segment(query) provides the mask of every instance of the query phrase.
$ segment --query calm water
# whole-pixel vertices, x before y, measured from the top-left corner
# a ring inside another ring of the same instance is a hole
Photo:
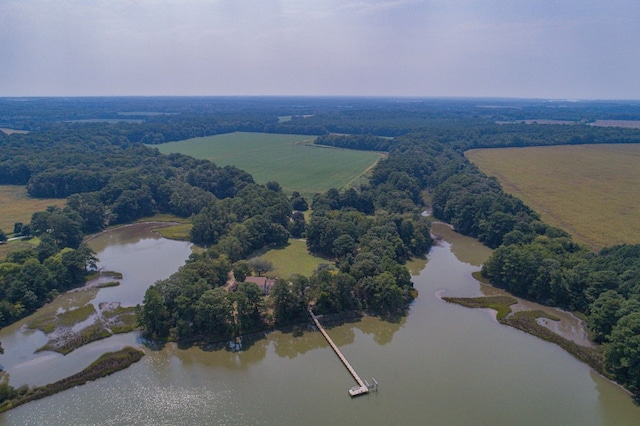
[[[640,410],[624,392],[557,347],[516,330],[499,325],[489,311],[468,309],[441,301],[437,295],[475,296],[481,294],[480,285],[470,276],[485,256],[473,240],[445,235],[453,243],[443,242],[432,250],[422,271],[413,281],[420,294],[407,317],[398,323],[390,323],[371,318],[327,330],[363,379],[375,377],[380,384],[380,392],[350,400],[346,391],[355,383],[320,334],[311,330],[299,336],[277,332],[269,334],[240,353],[223,350],[205,351],[197,348],[181,349],[171,344],[158,351],[148,350],[143,360],[128,369],[97,381],[18,408],[0,416],[1,424],[306,424],[365,424],[493,425],[498,424],[542,425],[640,425]],[[123,271],[120,261],[150,272],[176,255],[156,254],[151,264],[136,260],[136,245],[126,246],[127,256],[113,256],[113,263],[99,253],[106,269]],[[137,243],[117,241],[103,245],[103,250],[117,250],[117,246]],[[135,333],[116,338],[136,342]]]

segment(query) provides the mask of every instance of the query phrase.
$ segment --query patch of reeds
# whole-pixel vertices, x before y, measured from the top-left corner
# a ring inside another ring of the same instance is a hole
[[[92,303],[72,310],[69,310],[56,316],[56,325],[63,327],[71,327],[79,323],[88,319],[92,315],[96,314],[96,310]]]
[[[85,328],[78,333],[74,333],[51,340],[46,344],[35,351],[39,352],[48,350],[60,353],[65,355],[82,346],[92,342],[106,338],[113,334],[100,322],[97,323]]]
[[[119,286],[121,282],[117,281],[110,281],[108,282],[99,284],[94,288],[103,288]]]
[[[191,224],[178,224],[180,225],[175,225],[156,229],[155,231],[161,235],[165,238],[175,240],[186,241],[190,241],[190,232],[193,225]]]
[[[55,315],[51,315],[42,317],[29,322],[26,327],[33,330],[37,329],[40,330],[46,334],[50,333],[54,331],[56,326]]]
[[[453,303],[472,308],[488,308],[496,310],[497,314],[496,316],[498,320],[504,318],[512,312],[510,306],[517,303],[517,299],[507,296],[489,296],[487,297],[463,298],[443,297],[443,300]]]
[[[486,284],[491,284],[489,280],[482,275],[482,271],[476,271],[472,273],[472,275],[473,277],[480,282]]]

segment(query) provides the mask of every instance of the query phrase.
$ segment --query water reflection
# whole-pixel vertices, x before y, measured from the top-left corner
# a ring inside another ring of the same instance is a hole
[[[434,222],[431,226],[431,231],[437,240],[445,240],[450,244],[451,250],[457,258],[462,262],[470,264],[474,266],[480,266],[488,259],[492,252],[492,250],[481,243],[477,240],[460,234],[454,231],[450,225],[440,222]]]
[[[406,324],[407,318],[406,316],[390,321],[381,321],[376,318],[369,317],[365,317],[359,322],[353,325],[365,335],[372,335],[374,341],[380,345],[385,345],[391,342],[395,334]]]

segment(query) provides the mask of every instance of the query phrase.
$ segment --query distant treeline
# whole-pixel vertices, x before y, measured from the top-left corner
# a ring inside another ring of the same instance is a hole
[[[506,124],[500,125],[494,123],[468,127],[468,123],[460,122],[456,126],[438,127],[427,127],[411,133],[414,138],[418,133],[423,140],[443,143],[459,151],[478,148],[518,147],[535,146],[596,144],[630,143],[640,143],[640,130],[634,129],[607,127],[596,127],[583,124],[568,125],[552,124]],[[359,150],[392,151],[396,144],[395,140],[370,135],[352,134],[339,135],[335,133],[321,136],[315,140],[316,144]]]
[[[475,99],[348,98],[272,97],[187,97],[115,98],[0,98],[0,127],[42,132],[70,122],[109,120],[121,129],[122,133],[130,142],[159,143],[239,131],[319,135],[334,133],[395,137],[420,129],[480,129],[481,133],[498,131],[495,122],[510,122],[530,119],[570,121],[582,124],[570,127],[585,128],[584,124],[597,120],[640,120],[640,103],[630,101],[570,102],[566,101]],[[564,136],[556,143],[570,143]],[[522,143],[527,144],[531,142],[526,136]],[[543,127],[547,125],[532,125],[528,127]],[[536,131],[522,129],[517,132]]]

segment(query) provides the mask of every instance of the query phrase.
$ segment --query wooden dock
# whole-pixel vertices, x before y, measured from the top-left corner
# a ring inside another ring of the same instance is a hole
[[[352,397],[358,396],[369,393],[370,386],[366,382],[362,380],[336,345],[327,333],[320,323],[318,319],[310,308],[309,313],[317,328],[323,335],[338,357],[356,381],[358,385],[349,389],[349,395]],[[374,378],[375,386],[377,390],[377,383]]]

